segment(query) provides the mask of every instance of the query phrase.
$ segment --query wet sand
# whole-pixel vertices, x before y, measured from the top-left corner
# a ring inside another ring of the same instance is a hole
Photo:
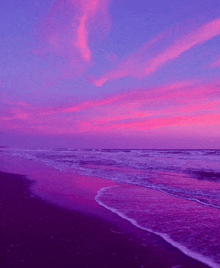
[[[19,171],[27,176],[3,172],[0,173],[1,235],[0,241],[1,245],[1,267],[43,267],[110,268],[163,267],[171,267],[176,268],[185,267],[202,268],[206,266],[186,256],[157,236],[138,229],[128,222],[99,206],[94,199],[98,188],[113,184],[104,180],[64,173],[25,160],[15,159],[1,159],[1,166],[3,170]],[[64,187],[59,196],[56,191],[61,186],[58,182],[62,177],[68,185],[74,175],[75,179],[71,189],[75,189],[74,194],[69,187]],[[51,179],[51,183],[47,180],[47,176]]]

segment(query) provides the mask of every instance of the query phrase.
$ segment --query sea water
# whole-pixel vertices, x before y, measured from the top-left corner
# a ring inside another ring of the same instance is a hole
[[[220,267],[220,150],[115,150],[77,149],[73,150],[64,148],[47,150],[41,149],[36,150],[26,149],[4,148],[1,153],[33,160],[52,166],[60,170],[94,176],[119,182],[113,187],[102,188],[97,192],[96,200],[100,205],[126,219],[139,228],[155,233],[187,255],[207,264],[211,267]]]

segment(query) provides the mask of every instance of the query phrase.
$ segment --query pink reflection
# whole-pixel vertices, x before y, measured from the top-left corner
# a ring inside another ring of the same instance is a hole
[[[3,171],[18,174],[25,174],[27,177],[35,182],[31,187],[31,191],[39,196],[43,199],[68,208],[73,209],[85,210],[86,209],[97,210],[97,214],[100,209],[100,207],[95,200],[98,191],[103,187],[108,187],[116,185],[113,181],[111,181],[94,177],[84,176],[72,173],[75,171],[71,170],[71,173],[66,172],[62,172],[54,168],[46,166],[42,164],[28,160],[17,157],[1,157],[1,168]]]

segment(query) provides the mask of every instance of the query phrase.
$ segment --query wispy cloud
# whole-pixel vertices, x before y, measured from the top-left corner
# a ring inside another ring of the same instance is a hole
[[[42,22],[39,28],[39,34],[38,34],[41,43],[46,41],[47,45],[40,49],[35,50],[35,53],[41,54],[54,53],[58,55],[64,56],[69,59],[69,61],[72,65],[77,64],[81,61],[87,63],[91,63],[92,59],[92,53],[89,44],[89,35],[94,33],[93,27],[100,29],[104,27],[106,32],[108,31],[110,24],[108,13],[108,0],[57,0],[52,7],[47,18]]]
[[[97,14],[101,12],[103,14],[104,12],[105,17],[102,16],[101,18],[106,20],[108,17],[107,13],[108,3],[106,0],[81,0],[80,2],[79,0],[79,5],[81,13],[77,19],[79,21],[79,25],[77,28],[77,36],[75,45],[79,50],[81,54],[85,61],[90,62],[91,60],[91,51],[88,44],[88,24],[90,20],[94,19],[94,17],[98,15]],[[103,24],[103,21],[99,21],[100,24]]]
[[[179,39],[174,41],[169,47],[164,49],[164,51],[159,53],[151,59],[150,56],[146,57],[146,55],[151,48],[161,40],[161,36],[160,36],[145,44],[139,51],[132,54],[126,59],[122,62],[114,69],[108,72],[98,79],[94,81],[94,84],[99,87],[106,83],[108,81],[115,80],[123,77],[130,76],[141,78],[145,77],[155,72],[164,65],[169,62],[177,58],[185,52],[197,45],[200,45],[217,36],[220,35],[220,19],[216,19],[208,23],[193,31]]]
[[[88,101],[84,101],[75,105],[71,105],[64,107],[35,107],[21,103],[6,103],[4,111],[1,115],[1,127],[6,130],[14,130],[28,133],[55,134],[59,134],[96,133],[113,133],[111,132],[130,133],[135,132],[142,133],[154,129],[172,126],[184,126],[193,125],[206,126],[214,124],[219,124],[220,116],[220,82],[208,84],[197,84],[189,81],[165,86],[152,88],[135,90],[132,92],[117,94],[107,97]]]

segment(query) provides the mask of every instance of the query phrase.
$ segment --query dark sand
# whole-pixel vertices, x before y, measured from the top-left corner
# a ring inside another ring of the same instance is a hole
[[[148,232],[142,231],[133,237],[130,232],[117,233],[119,230],[118,223],[114,225],[112,222],[107,222],[97,217],[93,217],[88,214],[76,211],[69,210],[50,204],[31,194],[29,188],[33,183],[24,176],[1,172],[0,175],[0,184],[1,234],[0,243],[1,249],[0,256],[2,268],[9,267],[63,267],[84,268],[88,267],[93,268],[107,268],[166,267],[176,267],[201,268],[208,267],[186,256],[159,238],[160,247],[154,247],[152,244],[152,237],[145,241],[147,245],[143,246],[143,241],[140,237]],[[122,223],[120,231],[128,229],[121,219]]]

